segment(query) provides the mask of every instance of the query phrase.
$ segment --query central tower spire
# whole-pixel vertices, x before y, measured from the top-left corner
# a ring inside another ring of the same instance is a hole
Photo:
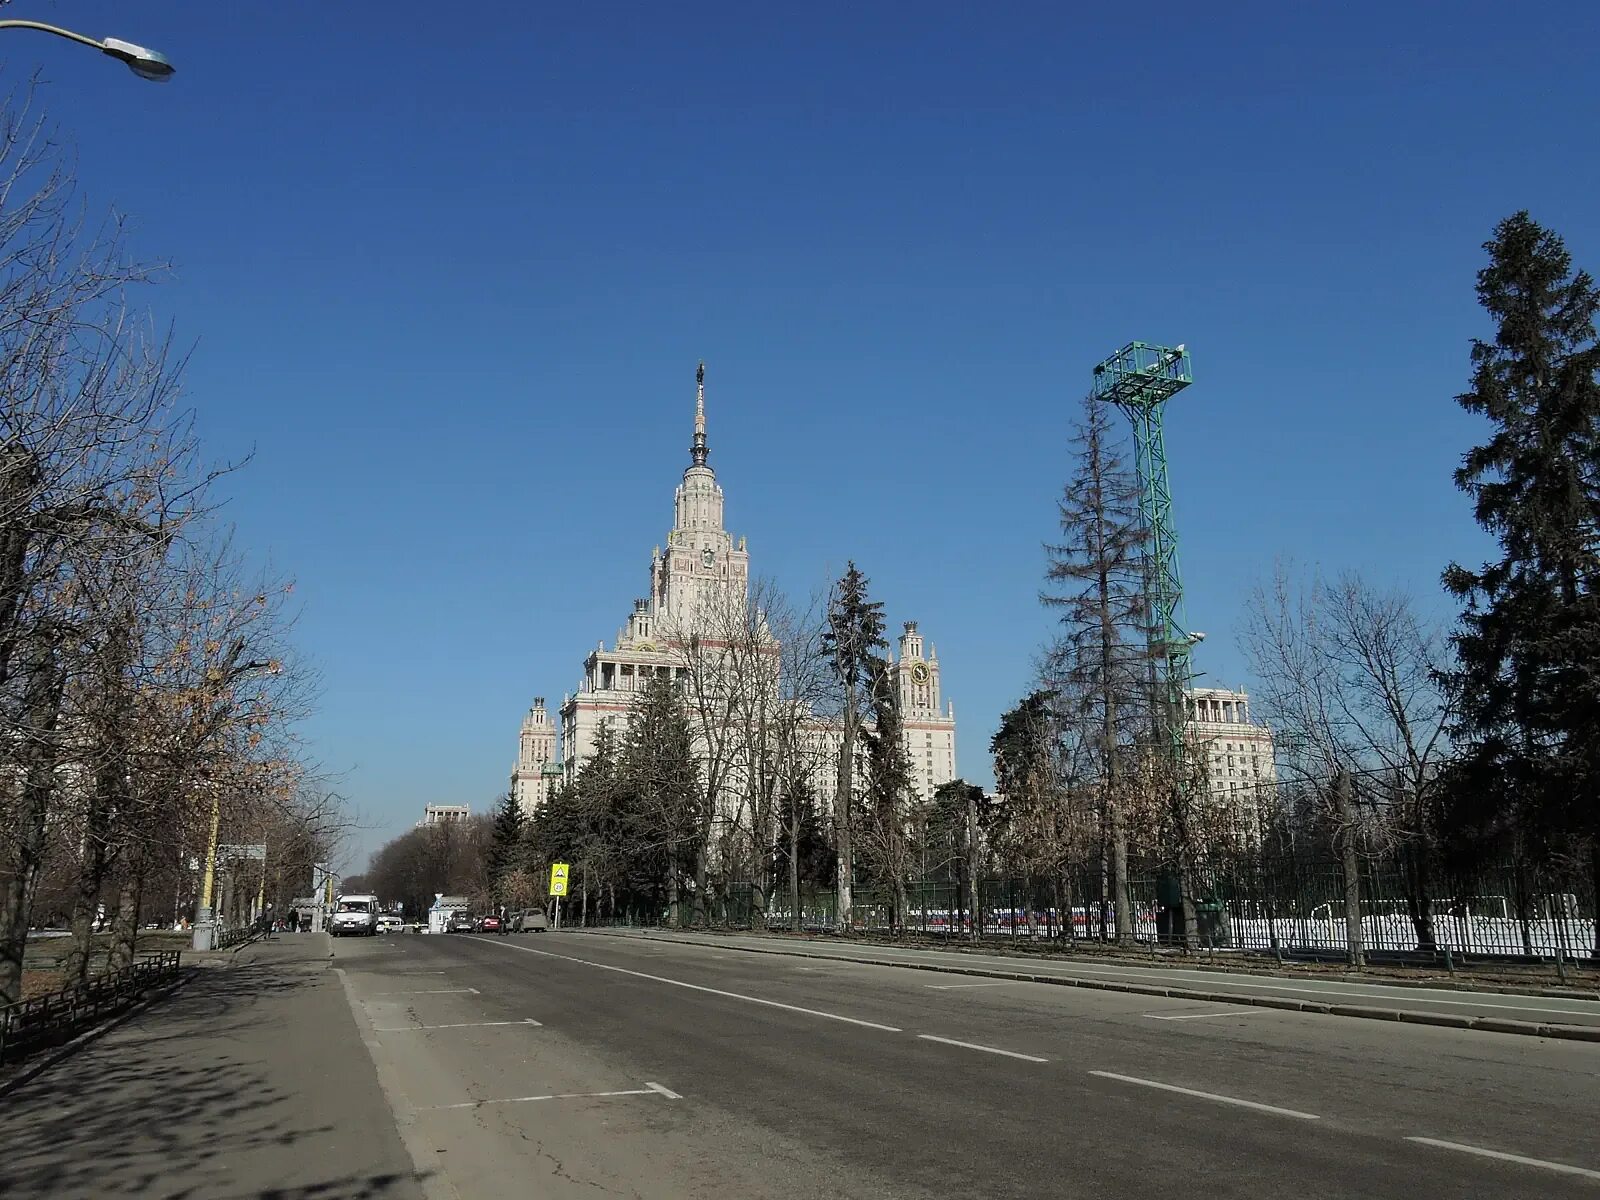
[[[697,389],[693,444],[691,448],[692,466],[697,467],[706,467],[708,455],[704,402],[704,383],[705,365],[702,359],[698,366],[696,375]]]

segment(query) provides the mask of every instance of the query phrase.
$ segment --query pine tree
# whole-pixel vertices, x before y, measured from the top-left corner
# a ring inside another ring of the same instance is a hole
[[[1477,276],[1478,299],[1497,325],[1494,341],[1473,341],[1471,388],[1456,399],[1466,411],[1489,418],[1491,437],[1465,455],[1454,482],[1474,499],[1475,518],[1499,543],[1500,557],[1475,571],[1453,563],[1443,575],[1447,589],[1465,602],[1455,648],[1459,715],[1454,732],[1463,754],[1450,793],[1449,817],[1456,830],[1499,839],[1508,835],[1542,852],[1589,853],[1592,872],[1600,878],[1600,638],[1600,356],[1595,324],[1600,292],[1587,272],[1575,272],[1561,239],[1520,212],[1499,223],[1486,247],[1491,262]]]
[[[635,864],[647,859],[664,879],[671,925],[680,925],[680,882],[698,860],[700,832],[703,826],[700,806],[707,801],[702,789],[689,718],[681,695],[665,671],[652,674],[636,704],[621,755],[620,773],[627,804],[622,818]]]
[[[835,586],[828,605],[827,625],[822,638],[822,651],[832,669],[839,692],[841,708],[841,741],[837,763],[837,787],[835,799],[835,840],[837,856],[837,921],[841,932],[850,932],[854,862],[852,829],[855,819],[854,780],[858,736],[874,659],[887,652],[881,603],[868,599],[868,579],[849,561],[846,573]]]
[[[1099,726],[1099,753],[1117,939],[1125,942],[1134,934],[1128,884],[1127,798],[1122,775],[1124,733],[1149,686],[1148,599],[1144,573],[1145,534],[1137,479],[1114,446],[1111,415],[1105,402],[1087,396],[1071,442],[1078,465],[1057,506],[1063,542],[1047,547],[1047,588],[1040,599],[1061,612],[1062,637],[1053,654],[1054,668],[1069,678],[1071,694],[1084,698],[1088,709],[1076,715]]]
[[[491,894],[497,901],[502,899],[501,884],[506,874],[519,866],[525,830],[525,817],[513,793],[508,791],[500,800],[494,814],[488,868],[488,881]]]

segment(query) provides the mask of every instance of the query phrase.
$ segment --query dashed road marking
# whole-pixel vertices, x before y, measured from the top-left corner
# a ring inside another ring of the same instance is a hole
[[[614,965],[534,949],[530,947],[511,945],[511,949],[628,975],[652,981],[755,1004],[799,1013],[886,1032],[899,1033],[904,1031],[900,1028],[843,1015],[723,990],[651,974]],[[477,941],[499,944],[487,938],[472,938]]]
[[[1234,1097],[1187,1088],[1171,1084],[1099,1070],[1091,1070],[1088,1074],[1098,1077],[1256,1110],[1300,1120],[1319,1120],[1319,1115],[1307,1113]]]
[[[1600,1181],[1600,1171],[1504,1152],[1429,1137],[1411,1136],[1404,1139],[1408,1141],[1456,1151],[1472,1155],[1501,1160]]]
[[[1037,1063],[1047,1063],[1048,1059],[985,1045],[973,1043],[926,1034],[919,1034],[920,1039],[989,1053]]]
[[[530,1018],[514,1021],[495,1021],[456,1023],[429,1025],[410,1025],[394,1027],[375,1027],[375,1032],[386,1033],[508,1026],[525,1026],[542,1027],[542,1023]]]

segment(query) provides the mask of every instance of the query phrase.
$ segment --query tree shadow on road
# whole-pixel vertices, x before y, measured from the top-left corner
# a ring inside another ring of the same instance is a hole
[[[0,1101],[0,1195],[10,1200],[131,1197],[188,1200],[252,1197],[258,1200],[360,1200],[419,1196],[415,1173],[396,1169],[398,1144],[337,979],[324,960],[285,961],[202,972],[194,981]],[[388,1160],[375,1144],[374,1129],[388,1136]]]

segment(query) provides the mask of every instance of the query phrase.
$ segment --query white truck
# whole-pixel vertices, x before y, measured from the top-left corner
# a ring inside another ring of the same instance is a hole
[[[351,935],[364,936],[375,936],[378,930],[378,920],[380,909],[378,897],[374,895],[339,895],[329,923],[329,933],[335,937]]]

